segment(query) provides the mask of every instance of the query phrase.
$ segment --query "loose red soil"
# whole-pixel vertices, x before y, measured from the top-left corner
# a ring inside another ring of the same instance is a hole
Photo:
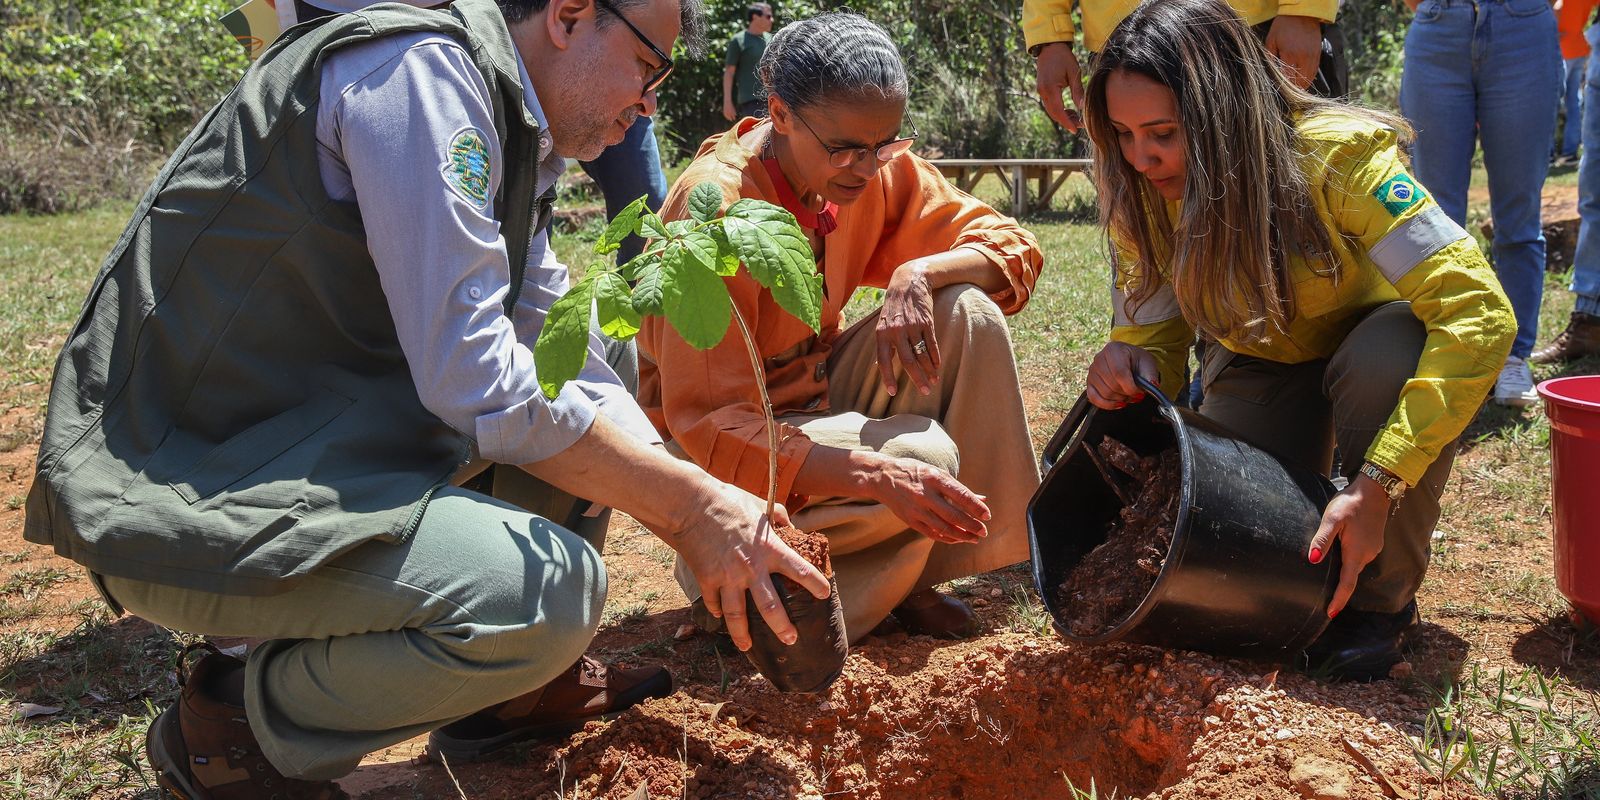
[[[1491,548],[1456,546],[1432,572],[1420,598],[1426,623],[1412,654],[1417,678],[1364,685],[1329,685],[1263,665],[1128,645],[1078,646],[1028,632],[1005,601],[1029,579],[1021,567],[992,573],[962,587],[989,632],[978,639],[952,643],[902,635],[871,637],[852,651],[843,675],[824,695],[780,694],[716,637],[691,632],[684,601],[653,538],[623,518],[613,529],[605,557],[612,578],[609,609],[636,609],[605,623],[590,652],[618,664],[664,663],[673,671],[680,689],[566,739],[533,746],[497,763],[444,765],[426,758],[420,738],[375,754],[342,783],[359,798],[680,798],[1061,798],[1093,779],[1101,797],[1272,799],[1310,797],[1384,798],[1398,790],[1426,800],[1480,796],[1458,781],[1442,786],[1418,768],[1407,739],[1430,706],[1428,682],[1451,680],[1470,665],[1517,670],[1532,665],[1592,694],[1600,687],[1600,654],[1567,624],[1511,608],[1487,615],[1462,613],[1451,603],[1476,591],[1488,572],[1548,564],[1548,539]],[[51,567],[71,574],[37,593],[41,613],[0,623],[0,631],[73,630],[94,594],[78,568],[20,540],[22,508],[0,503],[0,581]],[[1495,467],[1469,448],[1459,459],[1447,516],[1480,513],[1488,507],[1478,477]],[[31,481],[35,444],[0,454],[0,497],[21,499]],[[16,702],[50,702],[49,687],[0,682],[0,690]],[[171,678],[153,680],[141,695],[159,707],[173,699]],[[1549,518],[1531,517],[1512,524],[1547,529]],[[52,725],[45,718],[17,725]]]
[[[832,578],[833,575],[827,537],[819,533],[803,531],[792,526],[783,526],[775,529],[781,540],[809,563],[821,571],[826,578]]]

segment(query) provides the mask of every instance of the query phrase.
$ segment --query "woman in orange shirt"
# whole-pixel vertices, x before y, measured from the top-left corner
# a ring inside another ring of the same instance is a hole
[[[789,25],[773,38],[759,66],[771,119],[746,118],[707,141],[668,195],[662,217],[684,219],[689,189],[706,181],[723,187],[725,204],[749,196],[788,207],[806,231],[825,279],[821,334],[788,315],[744,272],[725,280],[764,357],[768,388],[780,425],[778,493],[798,527],[828,535],[850,638],[859,640],[892,613],[907,631],[954,638],[975,634],[978,622],[966,605],[935,590],[934,585],[1027,559],[1025,507],[1039,480],[1004,316],[1024,306],[1043,262],[1035,238],[1013,221],[951,186],[930,164],[909,152],[916,134],[904,120],[908,84],[897,51],[884,31],[858,15],[832,12]],[[689,347],[660,318],[646,319],[641,336],[641,403],[673,445],[712,474],[759,494],[766,490],[768,447],[759,395],[743,344],[732,334],[708,352]],[[883,307],[843,330],[840,313],[858,287],[883,289]],[[696,583],[680,568],[679,581],[691,598],[699,596]]]

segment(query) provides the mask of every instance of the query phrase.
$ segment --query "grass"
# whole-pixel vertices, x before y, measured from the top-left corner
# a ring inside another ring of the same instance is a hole
[[[1600,799],[1600,706],[1594,695],[1574,692],[1560,680],[1530,669],[1515,673],[1503,669],[1490,672],[1475,666],[1466,678],[1442,691],[1424,723],[1422,735],[1413,740],[1419,763],[1441,782],[1462,778],[1485,791],[1505,798],[1550,800],[1571,798]]]
[[[0,565],[18,565],[0,573],[0,710],[22,701],[62,707],[60,714],[24,722],[0,718],[0,799],[43,797],[156,797],[140,770],[142,733],[155,712],[172,701],[171,669],[182,640],[160,629],[111,621],[92,599],[65,610],[81,621],[71,630],[41,629],[41,618],[60,619],[62,609],[48,607],[48,589],[74,577],[73,571],[31,563],[35,549],[0,553]],[[1537,669],[1491,673],[1474,666],[1465,677],[1443,683],[1427,719],[1416,721],[1417,757],[1435,776],[1463,779],[1512,800],[1565,797],[1600,800],[1595,691],[1569,685]],[[1549,546],[1549,426],[1538,413],[1518,413],[1490,407],[1475,422],[1463,444],[1473,457],[1453,478],[1433,564],[1433,574],[1472,574],[1483,590],[1431,609],[1440,619],[1556,618],[1564,605],[1539,562],[1485,567],[1480,552]],[[120,204],[60,217],[0,217],[0,417],[12,410],[30,411],[31,430],[0,430],[0,452],[36,437],[53,362],[102,258],[126,221],[130,206]],[[1077,176],[1064,188],[1055,211],[1025,221],[1047,253],[1045,271],[1029,306],[1010,321],[1036,435],[1048,435],[1080,391],[1083,374],[1106,336],[1109,274],[1100,235],[1088,219],[1089,189]],[[1032,593],[1025,571],[1015,570],[951,582],[955,594],[984,597],[997,586],[1011,627],[1044,638],[1053,637],[1049,616]],[[1571,306],[1563,275],[1549,275],[1540,342],[1558,333]],[[642,619],[657,598],[633,599],[606,612],[605,625],[627,626]],[[556,252],[569,264],[586,264],[588,239],[582,232],[555,237]],[[643,535],[633,546],[652,567],[671,570],[673,551]],[[721,650],[709,643],[709,685],[727,687],[731,674]],[[642,659],[677,646],[668,637],[635,645],[633,655]],[[982,199],[1006,206],[1003,188],[991,178],[974,191]],[[1062,796],[1082,799],[1098,793],[1067,783]],[[850,306],[856,317],[871,305],[864,296]],[[1600,363],[1580,363],[1575,371],[1596,371]],[[6,508],[17,508],[20,496],[4,499]]]

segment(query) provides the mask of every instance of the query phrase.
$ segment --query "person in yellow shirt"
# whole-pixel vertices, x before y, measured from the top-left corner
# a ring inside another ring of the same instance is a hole
[[[891,614],[909,632],[956,639],[978,631],[973,611],[934,586],[1027,559],[1026,504],[1040,482],[1005,317],[1025,306],[1043,264],[1041,250],[1031,232],[949,184],[931,164],[910,152],[916,133],[903,120],[909,85],[897,49],[884,30],[857,14],[831,12],[793,23],[774,36],[759,65],[771,119],[746,117],[708,140],[669,192],[662,217],[686,219],[689,191],[704,182],[722,187],[725,204],[751,197],[787,207],[807,233],[824,281],[820,333],[788,314],[745,271],[725,279],[738,315],[746,324],[764,361],[767,394],[779,423],[777,491],[797,527],[827,536],[849,638],[857,641]],[[769,450],[760,393],[741,336],[731,334],[709,351],[693,349],[657,316],[642,324],[640,401],[670,444],[710,473],[736,486],[766,490]],[[851,326],[843,323],[843,310],[861,286],[882,290],[882,307]],[[700,595],[691,574],[680,568],[680,583],[691,600]]]
[[[1188,345],[1197,331],[1212,342],[1201,370],[1206,396],[1199,411],[1280,457],[1330,474],[1336,443],[1347,485],[1328,505],[1307,557],[1317,564],[1338,544],[1343,562],[1326,631],[1304,656],[1304,664],[1339,677],[1369,679],[1387,676],[1417,615],[1415,604],[1457,439],[1490,390],[1516,332],[1510,304],[1474,241],[1410,175],[1398,147],[1411,133],[1402,118],[1311,96],[1273,67],[1270,53],[1223,0],[1153,0],[1134,11],[1105,43],[1086,93],[1087,127],[1095,145],[1095,175],[1114,256],[1113,329],[1087,375],[1087,396],[1097,407],[1113,409],[1143,396],[1133,378],[1140,375],[1171,394],[1180,386]]]
[[[1071,17],[1073,6],[1077,4],[1083,21],[1082,43],[1092,59],[1118,24],[1139,5],[1139,0],[1024,0],[1022,22],[1026,46],[1036,60],[1036,88],[1048,116],[1072,132],[1079,130],[1084,97],[1080,66],[1073,48],[1077,32]],[[1277,58],[1294,83],[1324,97],[1343,97],[1348,90],[1348,67],[1344,55],[1343,38],[1335,23],[1338,0],[1232,0],[1231,4],[1264,41],[1269,52]],[[1069,93],[1074,109],[1064,105],[1062,93]]]

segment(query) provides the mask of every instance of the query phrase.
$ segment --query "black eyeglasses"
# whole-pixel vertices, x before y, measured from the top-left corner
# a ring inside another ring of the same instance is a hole
[[[868,147],[859,146],[837,147],[827,145],[803,117],[791,108],[791,113],[807,128],[828,153],[830,166],[836,169],[847,169],[863,158],[870,152],[874,153],[879,163],[885,163],[906,152],[912,147],[919,134],[912,124],[912,132],[909,136],[896,138]]]
[[[663,51],[626,18],[616,6],[608,0],[596,0],[596,4],[623,22],[638,40],[646,45],[649,49],[661,62],[662,66],[646,80],[640,96],[646,95],[657,89],[665,80],[674,68],[674,63],[671,57]]]

